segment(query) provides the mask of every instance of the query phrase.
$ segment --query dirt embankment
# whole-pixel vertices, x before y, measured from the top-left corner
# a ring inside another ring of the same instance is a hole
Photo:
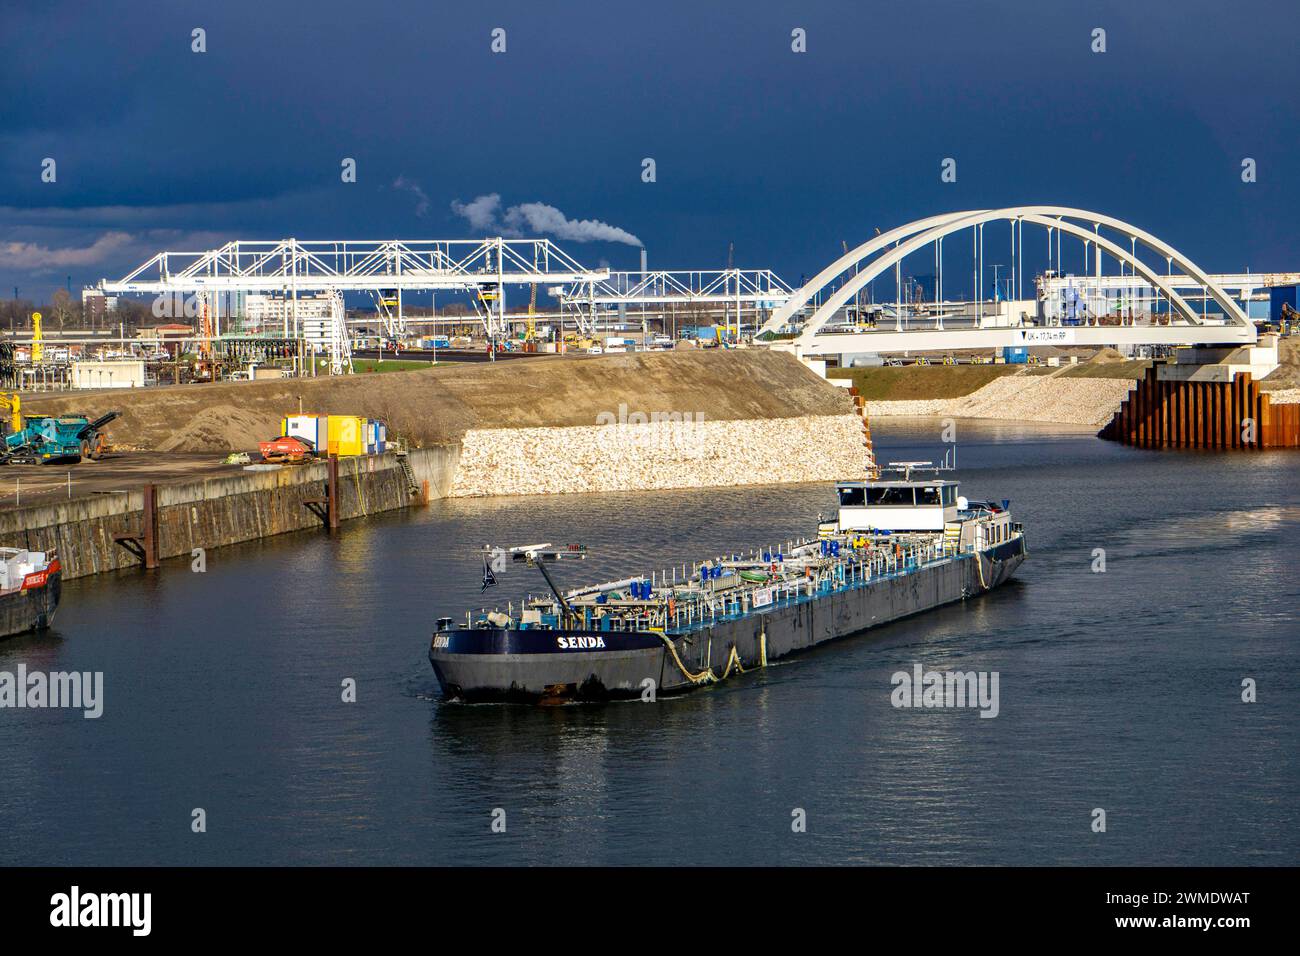
[[[778,419],[851,413],[851,401],[846,391],[823,381],[787,353],[751,349],[639,353],[585,357],[543,357],[492,364],[462,365],[341,377],[158,387],[140,390],[29,396],[24,405],[30,413],[59,414],[119,410],[123,415],[107,429],[113,445],[126,449],[192,452],[252,450],[259,440],[278,434],[280,418],[287,413],[356,414],[385,420],[391,433],[416,447],[459,441],[469,429],[594,425],[636,414],[688,416],[706,420]]]
[[[1134,383],[1145,374],[1149,361],[1129,361],[1112,349],[1089,352],[1092,358],[1075,365],[1065,364],[1055,368],[1044,365],[905,366],[846,370],[837,374],[849,376],[867,400],[867,409],[870,416],[938,416],[1060,423],[1095,426],[1107,421]]]
[[[1261,389],[1269,394],[1274,404],[1293,403],[1300,403],[1300,337],[1292,335],[1279,340],[1278,347],[1279,366],[1261,381]]]
[[[1127,360],[1112,348],[1092,352],[1092,357],[1075,365],[1063,364],[1056,368],[1045,365],[941,365],[834,369],[827,373],[832,377],[851,379],[862,395],[870,402],[926,401],[955,399],[971,395],[994,382],[1010,377],[1026,378],[1033,377],[1113,379],[1130,382],[1142,378],[1151,363],[1146,360]]]
[[[1135,383],[1128,378],[1066,377],[1063,373],[1054,375],[1014,375],[1001,377],[967,395],[954,398],[893,401],[867,401],[868,416],[928,416],[989,419],[1098,426],[1108,421]]]

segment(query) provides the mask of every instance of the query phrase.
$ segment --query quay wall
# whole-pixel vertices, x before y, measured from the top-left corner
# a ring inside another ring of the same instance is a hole
[[[297,530],[323,526],[321,518],[307,505],[309,501],[326,497],[327,464],[315,463],[269,471],[255,471],[195,481],[161,484],[156,487],[157,552],[159,559],[189,554],[196,548],[208,549]],[[0,546],[59,551],[65,579],[140,565],[140,559],[115,539],[116,534],[142,534],[144,517],[144,490],[138,489],[0,512]],[[416,493],[395,455],[339,459],[338,508],[341,521],[406,507],[448,495],[460,452],[457,445],[445,445],[410,451],[408,461],[415,480]]]

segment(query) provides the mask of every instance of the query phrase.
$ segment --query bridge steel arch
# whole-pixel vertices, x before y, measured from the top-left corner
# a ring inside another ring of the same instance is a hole
[[[917,233],[955,219],[986,210],[978,210],[943,214],[917,220],[879,235],[851,250],[829,265],[801,287],[785,302],[771,313],[771,317],[755,332],[756,336],[766,332],[774,332],[789,321],[790,317],[800,310],[834,279],[853,265],[873,255],[893,243],[901,241]]]
[[[796,341],[803,343],[811,339],[856,292],[905,257],[944,235],[972,226],[1008,217],[1003,210],[974,215],[934,228],[899,246],[877,259],[832,295],[813,315]],[[1166,295],[1173,306],[1192,325],[1202,324],[1192,307],[1165,279],[1128,251],[1094,232],[1061,219],[1022,213],[1017,218],[1039,225],[1059,229],[1063,232],[1093,242],[1119,260],[1125,262]],[[1244,324],[1248,322],[1236,303],[1220,290],[1221,301],[1216,295],[1216,301],[1241,315]]]
[[[947,235],[991,221],[1019,219],[1062,231],[1093,243],[1133,269],[1166,295],[1171,303],[1190,324],[1201,324],[1192,308],[1163,278],[1133,254],[1100,235],[1066,220],[1080,219],[1124,233],[1134,242],[1161,254],[1204,287],[1234,325],[1253,328],[1244,311],[1198,266],[1177,250],[1150,234],[1121,220],[1080,209],[1052,206],[1025,206],[951,214],[918,221],[877,237],[835,262],[799,291],[791,303],[801,299],[800,308],[831,280],[864,256],[870,255],[902,236],[913,236],[870,264],[841,287],[815,312],[797,341],[807,343],[834,313],[873,279],[908,255]],[[914,225],[930,224],[919,236]]]

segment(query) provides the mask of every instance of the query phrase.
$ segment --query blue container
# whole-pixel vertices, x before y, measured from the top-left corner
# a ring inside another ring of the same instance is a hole
[[[1275,286],[1269,288],[1270,298],[1270,320],[1276,322],[1282,319],[1282,311],[1283,305],[1289,305],[1292,309],[1297,308],[1297,285]]]
[[[1009,346],[1003,348],[1003,355],[1004,361],[1008,364],[1027,364],[1028,356],[1028,351],[1027,347],[1021,346]]]

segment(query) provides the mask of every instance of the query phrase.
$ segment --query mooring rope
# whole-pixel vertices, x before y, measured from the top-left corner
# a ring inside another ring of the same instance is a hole
[[[692,684],[696,686],[720,682],[728,678],[733,668],[740,674],[746,673],[739,654],[733,643],[722,676],[718,677],[710,666],[698,673],[692,673],[680,658],[674,643],[666,634],[659,634],[674,662],[684,677]],[[760,636],[760,667],[767,667],[765,627]]]

